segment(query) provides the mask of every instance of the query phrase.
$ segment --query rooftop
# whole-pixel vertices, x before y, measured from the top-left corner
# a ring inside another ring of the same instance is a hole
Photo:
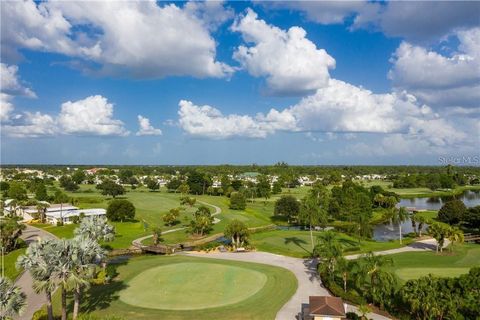
[[[342,299],[337,297],[325,296],[309,296],[309,307],[311,315],[334,316],[339,317],[345,317],[345,308]]]

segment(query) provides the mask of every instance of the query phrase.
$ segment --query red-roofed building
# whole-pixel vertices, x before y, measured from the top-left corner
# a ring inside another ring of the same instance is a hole
[[[346,318],[346,307],[343,302],[342,298],[327,296],[309,296],[309,305],[304,307],[302,311],[303,316],[303,320],[340,320]]]

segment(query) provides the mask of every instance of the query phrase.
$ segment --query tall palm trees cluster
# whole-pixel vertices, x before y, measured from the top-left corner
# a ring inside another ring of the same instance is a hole
[[[106,241],[113,240],[115,230],[107,222],[105,218],[87,217],[82,220],[80,225],[75,231],[75,237],[71,239],[47,239],[31,244],[24,255],[20,256],[17,262],[17,267],[22,268],[30,272],[34,280],[33,287],[37,293],[44,293],[47,301],[47,312],[49,320],[53,320],[52,294],[58,289],[61,293],[61,320],[67,320],[67,295],[70,291],[73,296],[73,319],[77,319],[83,291],[89,288],[91,281],[95,276],[97,267],[106,261],[106,252],[97,241]]]
[[[462,230],[457,227],[448,225],[443,223],[434,222],[429,225],[428,230],[428,234],[434,238],[437,243],[436,248],[436,252],[442,252],[445,245],[445,240],[448,239],[451,244],[449,249],[453,251],[454,243],[463,243],[464,239],[464,235]]]
[[[319,271],[326,283],[341,283],[343,288],[344,293],[354,290],[370,301],[383,307],[388,304],[395,293],[397,282],[397,277],[387,268],[394,263],[387,257],[368,253],[356,260],[346,260],[343,256],[343,249],[342,240],[336,232],[330,231],[326,231],[317,237],[317,244],[314,250],[314,255],[320,257]]]

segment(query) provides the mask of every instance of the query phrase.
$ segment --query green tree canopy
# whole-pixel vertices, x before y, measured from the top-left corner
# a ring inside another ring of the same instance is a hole
[[[108,219],[112,221],[127,221],[135,219],[135,214],[136,210],[134,206],[130,201],[121,199],[115,199],[111,201],[108,206],[106,214]]]
[[[120,185],[111,180],[107,180],[96,186],[97,189],[101,190],[102,195],[109,195],[115,198],[116,196],[125,194],[125,189]]]
[[[298,217],[300,209],[300,203],[294,196],[288,195],[283,196],[275,202],[274,215],[286,217],[288,222],[295,221]]]
[[[230,195],[230,203],[229,208],[235,210],[245,210],[246,206],[246,199],[243,193],[239,192],[232,192]]]
[[[21,182],[13,181],[11,181],[8,190],[8,197],[17,200],[26,200],[27,198],[27,192],[24,186]]]
[[[438,213],[438,219],[443,222],[450,224],[458,224],[463,218],[467,210],[467,209],[463,202],[460,200],[455,199],[447,202],[441,208]]]

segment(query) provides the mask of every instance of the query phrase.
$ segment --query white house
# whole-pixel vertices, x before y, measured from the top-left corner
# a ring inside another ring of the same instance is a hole
[[[47,223],[56,224],[61,221],[65,224],[69,224],[73,222],[74,217],[79,217],[80,215],[87,216],[102,216],[106,215],[106,210],[101,208],[89,209],[80,209],[68,203],[58,204],[50,204],[47,202],[40,202],[45,204],[49,204],[50,206],[46,208],[45,214]],[[4,203],[4,214],[12,214],[13,211],[15,215],[23,217],[24,222],[34,220],[34,218],[38,213],[38,209],[36,205],[23,207],[17,206],[11,206],[12,199],[7,199]]]

